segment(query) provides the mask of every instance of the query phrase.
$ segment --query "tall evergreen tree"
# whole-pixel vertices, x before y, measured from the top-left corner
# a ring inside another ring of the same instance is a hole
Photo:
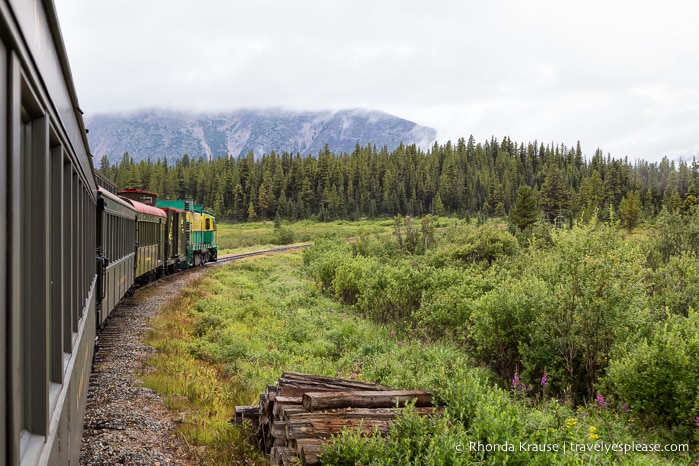
[[[557,218],[562,216],[568,207],[569,203],[569,194],[566,187],[560,169],[554,165],[550,165],[548,169],[541,190],[540,205],[550,222],[554,222]]]
[[[532,188],[526,185],[522,185],[519,189],[515,206],[511,211],[509,216],[511,221],[517,225],[522,230],[535,223],[540,219],[540,211],[537,203],[536,194]]]
[[[621,220],[630,233],[637,224],[641,210],[641,204],[640,197],[637,191],[633,191],[623,198],[622,199],[619,206],[619,213]]]

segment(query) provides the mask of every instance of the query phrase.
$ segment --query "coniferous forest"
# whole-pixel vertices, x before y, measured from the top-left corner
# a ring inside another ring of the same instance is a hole
[[[518,143],[507,137],[478,143],[472,137],[441,145],[437,143],[426,152],[414,145],[402,145],[390,152],[385,148],[355,146],[353,153],[333,153],[327,146],[315,156],[303,157],[297,154],[271,152],[257,159],[251,153],[241,158],[193,159],[186,155],[174,163],[163,160],[134,162],[126,153],[118,164],[111,164],[105,155],[101,160],[100,171],[123,189],[138,188],[158,193],[161,198],[189,198],[211,209],[218,218],[234,222],[278,218],[292,220],[314,218],[320,221],[401,215],[419,217],[426,214],[484,218],[509,216],[521,227],[532,221],[531,217],[570,222],[581,216],[588,220],[594,213],[604,220],[613,212],[630,229],[643,219],[654,218],[664,207],[671,212],[687,212],[696,202],[699,165],[695,160],[675,162],[665,158],[658,163],[615,158],[597,149],[590,158],[584,156],[579,143],[574,147],[536,142]]]

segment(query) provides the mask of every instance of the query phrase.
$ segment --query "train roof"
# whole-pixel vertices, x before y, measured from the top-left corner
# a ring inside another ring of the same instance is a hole
[[[109,200],[129,209],[129,210],[134,211],[135,209],[132,204],[121,198],[113,194],[109,191],[102,187],[98,187],[97,190],[98,195]]]
[[[157,196],[157,194],[156,193],[145,190],[135,189],[121,189],[123,190],[119,190],[120,195],[123,193],[135,193],[148,195],[153,196]]]
[[[152,215],[160,217],[167,217],[166,213],[162,209],[148,205],[144,203],[123,197],[122,198],[123,200],[131,204],[136,211],[140,213]]]
[[[169,211],[185,213],[185,210],[177,208],[171,207],[157,207],[160,209],[164,211]]]
[[[203,208],[199,205],[194,204],[194,202],[190,200],[158,200],[156,204],[157,207],[162,208],[168,207],[180,210],[192,211],[193,212],[201,213]]]
[[[158,195],[156,193],[144,190],[136,189],[124,189],[118,191],[118,195],[122,197],[130,199],[147,204],[153,206],[157,204]]]

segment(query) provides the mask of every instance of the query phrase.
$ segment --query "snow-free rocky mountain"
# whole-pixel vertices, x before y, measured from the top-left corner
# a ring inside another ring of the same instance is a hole
[[[162,110],[150,110],[121,114],[101,114],[85,118],[90,146],[96,163],[106,154],[112,163],[119,162],[125,152],[136,161],[167,157],[171,162],[186,154],[194,158],[201,156],[208,158],[245,155],[252,151],[257,158],[272,151],[303,155],[316,154],[327,144],[330,150],[337,153],[354,151],[357,143],[361,146],[371,144],[393,150],[400,144],[416,144],[426,150],[435,142],[436,130],[382,112],[360,109],[334,111],[296,112],[274,109],[261,110],[242,110],[224,113],[191,113]]]

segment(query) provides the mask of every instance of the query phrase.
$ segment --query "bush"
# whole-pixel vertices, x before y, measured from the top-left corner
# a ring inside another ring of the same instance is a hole
[[[696,417],[699,413],[699,331],[699,313],[692,310],[687,317],[673,315],[663,322],[658,323],[653,336],[621,347],[609,367],[606,382],[616,392],[620,403],[627,403],[633,411],[646,416],[651,423],[692,428]]]
[[[506,381],[511,380],[522,368],[522,350],[531,344],[532,327],[541,313],[551,300],[550,293],[547,284],[537,277],[525,276],[520,278],[510,279],[483,296],[474,303],[471,318],[472,324],[470,337],[480,358],[487,363]]]
[[[320,283],[323,290],[327,290],[331,288],[337,268],[352,256],[350,248],[344,241],[326,239],[322,239],[317,241],[310,247],[303,251],[303,262],[306,269],[313,279]]]
[[[359,299],[362,290],[366,288],[366,283],[370,275],[379,268],[378,263],[373,259],[362,257],[355,257],[353,258],[348,258],[337,268],[333,282],[334,297],[343,303],[351,305],[356,304]]]
[[[272,244],[281,245],[286,245],[294,243],[294,234],[292,230],[288,228],[284,227],[276,228],[275,227],[274,234],[272,241]]]
[[[672,314],[687,316],[689,308],[699,309],[699,284],[697,280],[699,273],[699,261],[693,251],[672,257],[665,263],[659,266],[657,270],[651,273],[651,305],[657,316],[662,317],[668,312]]]
[[[596,380],[605,372],[612,346],[639,332],[645,331],[648,323],[647,300],[643,283],[643,256],[634,244],[624,242],[614,224],[599,224],[594,222],[590,225],[576,224],[571,230],[556,230],[552,236],[553,248],[549,254],[540,258],[532,252],[530,273],[541,278],[551,291],[548,305],[542,306],[535,325],[531,327],[533,332],[529,357],[532,362],[537,361],[538,371],[555,370],[566,377],[565,383],[577,402],[594,397]]]
[[[375,273],[370,274],[367,278],[365,291],[359,297],[357,304],[360,309],[373,319],[381,323],[393,323],[400,327],[404,327],[412,321],[413,314],[419,307],[422,300],[422,294],[429,284],[429,278],[434,269],[428,268],[421,269],[412,264],[403,263],[395,266],[388,265],[375,269]]]
[[[423,292],[420,308],[415,314],[415,323],[427,337],[435,339],[443,337],[449,337],[458,342],[463,343],[469,330],[470,318],[474,300],[494,287],[492,280],[480,273],[474,273],[450,267],[434,270],[431,279],[431,286]]]
[[[489,265],[499,258],[513,256],[519,252],[520,248],[517,238],[507,230],[494,225],[486,225],[479,228],[467,226],[456,229],[451,232],[447,242],[440,244],[430,256],[435,266],[452,263],[476,263],[485,262]]]

